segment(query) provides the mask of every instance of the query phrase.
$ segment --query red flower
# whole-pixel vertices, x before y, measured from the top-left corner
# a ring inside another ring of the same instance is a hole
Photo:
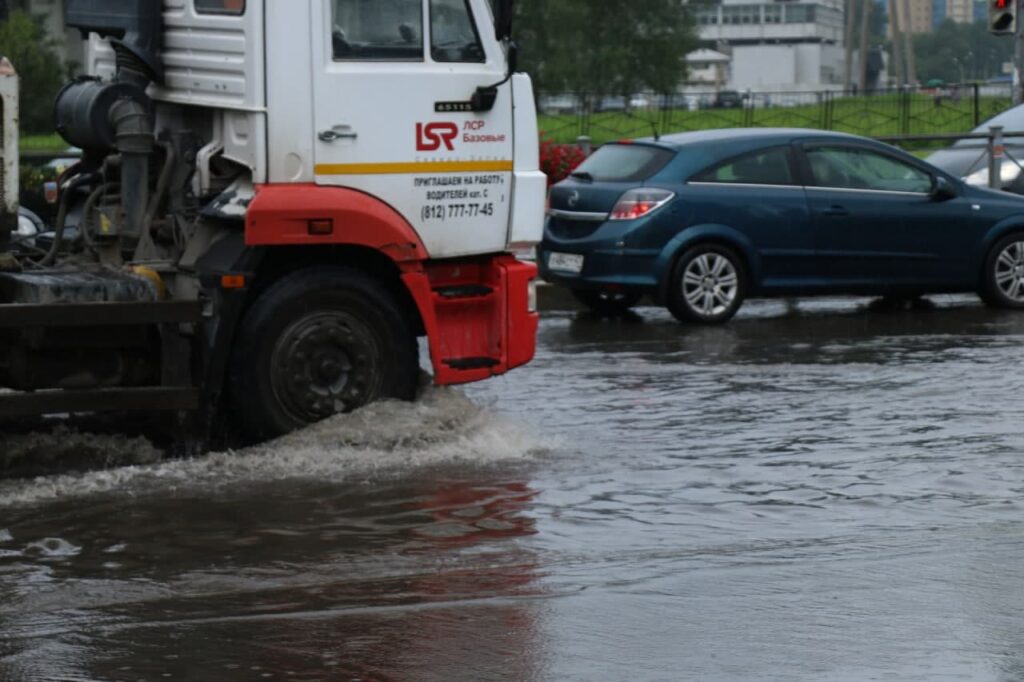
[[[542,133],[540,145],[540,168],[548,177],[548,185],[550,186],[564,179],[587,158],[576,145],[559,144],[545,138]]]

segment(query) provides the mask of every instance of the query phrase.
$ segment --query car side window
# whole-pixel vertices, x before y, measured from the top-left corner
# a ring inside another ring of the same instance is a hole
[[[787,148],[781,147],[767,150],[762,150],[727,161],[697,175],[692,180],[698,182],[774,185],[791,185],[798,184],[794,181]]]
[[[927,193],[931,190],[932,178],[928,173],[900,160],[866,149],[818,147],[805,150],[813,178],[813,184],[818,187],[918,193]]]
[[[468,0],[430,0],[431,57],[436,62],[444,62],[481,63],[485,61],[485,54],[474,24],[472,12]]]
[[[332,36],[333,58],[337,61],[422,61],[424,57],[424,41],[422,5],[420,0],[332,0]]]

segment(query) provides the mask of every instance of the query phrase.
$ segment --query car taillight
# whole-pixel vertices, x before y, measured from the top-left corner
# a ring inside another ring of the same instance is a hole
[[[668,190],[642,188],[627,191],[618,201],[610,213],[609,220],[633,220],[649,214],[669,202],[676,195]]]

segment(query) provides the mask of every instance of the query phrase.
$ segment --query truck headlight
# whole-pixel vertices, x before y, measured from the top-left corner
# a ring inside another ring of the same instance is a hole
[[[528,285],[528,312],[532,313],[537,312],[537,280],[531,279]]]

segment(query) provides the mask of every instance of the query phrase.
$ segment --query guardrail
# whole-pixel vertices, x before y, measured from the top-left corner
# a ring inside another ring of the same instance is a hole
[[[868,136],[952,133],[971,129],[1012,105],[1011,85],[970,83],[925,87],[855,91],[830,90],[794,92],[739,92],[732,90],[686,90],[680,93],[660,94],[642,94],[625,97],[599,93],[541,93],[538,98],[541,129],[555,142],[569,143],[583,134],[599,143],[617,139],[718,128],[741,127],[802,127],[839,131]]]

